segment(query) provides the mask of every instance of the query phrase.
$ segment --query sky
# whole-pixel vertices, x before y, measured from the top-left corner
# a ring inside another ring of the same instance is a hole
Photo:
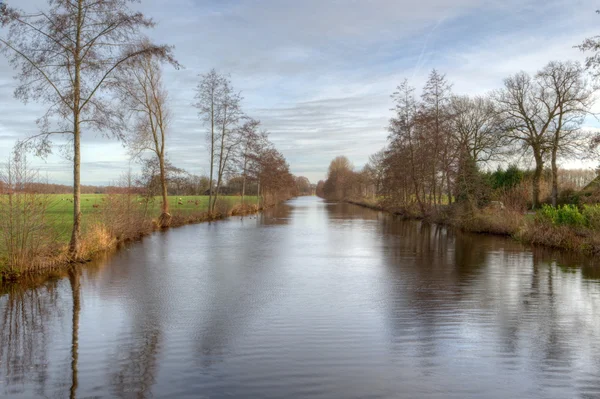
[[[164,77],[171,101],[173,119],[167,142],[167,154],[174,164],[195,174],[206,174],[208,167],[205,128],[192,105],[199,75],[213,68],[230,76],[234,87],[242,93],[244,110],[250,116],[261,121],[273,141],[289,162],[293,174],[307,176],[313,183],[325,177],[329,161],[339,155],[347,155],[357,168],[363,166],[370,155],[385,146],[393,90],[406,77],[414,87],[421,88],[433,67],[445,74],[456,94],[482,94],[501,87],[503,78],[522,70],[533,74],[551,60],[584,60],[585,56],[573,47],[588,37],[600,34],[600,16],[595,13],[600,3],[589,0],[327,0],[143,0],[136,6],[159,24],[149,34],[157,43],[175,45],[175,57],[185,67],[180,70],[165,68]],[[43,104],[24,104],[13,98],[14,74],[5,59],[0,56],[0,161],[7,159],[15,141],[38,132],[35,120],[45,112]],[[140,167],[130,160],[123,144],[85,131],[82,140],[82,184],[111,185],[129,166],[135,171]],[[58,150],[46,160],[30,157],[30,161],[53,183],[72,184],[72,170],[69,162]],[[6,0],[9,4],[30,11],[46,8],[45,0]],[[563,166],[574,167],[584,165],[576,161],[564,161]],[[589,127],[600,127],[596,120],[588,120]]]

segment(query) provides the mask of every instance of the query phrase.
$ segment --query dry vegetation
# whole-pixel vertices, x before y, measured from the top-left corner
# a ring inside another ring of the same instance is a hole
[[[38,172],[29,168],[25,157],[16,152],[0,174],[1,189],[0,194],[0,279],[12,280],[26,276],[55,273],[66,265],[75,262],[84,262],[122,242],[138,239],[156,230],[164,227],[160,219],[164,207],[160,203],[162,197],[146,196],[142,188],[133,185],[134,178],[126,174],[108,194],[87,196],[83,198],[86,212],[82,222],[82,235],[79,256],[74,259],[69,252],[69,228],[72,223],[72,198],[68,196],[44,193],[44,187],[51,191],[53,187],[47,187],[40,181]],[[259,198],[255,193],[242,199],[241,195],[219,197],[214,211],[209,212],[208,197],[168,197],[172,211],[171,227],[225,218],[234,215],[243,215],[257,212],[265,206],[271,206],[296,194],[295,179],[281,177],[279,183],[288,182],[286,186],[264,184]],[[282,173],[287,176],[289,172],[285,168],[267,179],[274,179]]]

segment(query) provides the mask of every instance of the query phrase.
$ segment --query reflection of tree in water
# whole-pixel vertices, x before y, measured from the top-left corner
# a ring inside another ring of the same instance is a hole
[[[119,355],[113,356],[114,359],[120,361],[110,379],[113,394],[118,397],[132,397],[143,398],[152,396],[151,390],[156,381],[156,376],[158,369],[158,362],[157,358],[161,340],[161,333],[159,328],[149,328],[146,326],[135,325],[134,329],[135,341],[126,345],[119,347]]]
[[[393,273],[401,273],[405,279],[407,274],[416,282],[422,283],[416,293],[420,295],[425,294],[434,295],[442,289],[460,292],[461,286],[456,282],[467,281],[474,275],[486,264],[487,256],[486,251],[479,250],[481,244],[471,238],[440,225],[417,221],[406,221],[393,217],[385,217],[381,222],[382,239],[385,244],[385,253],[388,265]]]
[[[383,217],[384,213],[367,208],[343,202],[326,202],[325,206],[330,220],[334,220],[338,219],[345,220],[353,219],[370,220],[377,220]]]
[[[71,352],[71,367],[72,379],[70,391],[70,398],[72,399],[76,398],[76,394],[78,386],[78,364],[79,342],[79,319],[81,308],[81,301],[80,297],[81,291],[81,286],[80,282],[81,276],[81,271],[78,266],[70,267],[69,274],[69,279],[72,296],[72,329]]]
[[[165,316],[165,302],[169,299],[163,297],[163,291],[161,287],[161,277],[157,268],[150,268],[145,266],[155,264],[157,259],[163,259],[167,247],[160,244],[153,248],[158,253],[153,253],[149,250],[137,251],[133,254],[136,263],[145,267],[136,268],[135,282],[130,288],[135,292],[128,296],[129,302],[127,306],[131,329],[128,333],[128,342],[118,347],[117,352],[111,356],[111,362],[115,363],[109,365],[110,381],[114,397],[132,397],[143,398],[152,396],[152,388],[155,383],[158,370],[158,357],[162,339],[162,316]]]
[[[293,208],[285,203],[282,203],[274,207],[259,213],[257,217],[260,223],[264,225],[286,225],[290,223],[290,218]]]
[[[194,329],[196,336],[197,360],[203,369],[208,369],[216,363],[221,361],[238,336],[244,335],[257,312],[274,299],[271,291],[274,287],[269,283],[283,278],[277,274],[282,271],[278,264],[269,260],[277,259],[276,252],[286,250],[286,245],[275,244],[271,239],[275,237],[279,240],[285,240],[290,231],[274,232],[269,229],[261,229],[253,231],[250,237],[242,230],[237,229],[232,234],[225,230],[220,233],[216,231],[206,236],[203,246],[209,249],[201,266],[207,271],[205,277],[211,282],[196,300],[198,307],[196,314],[197,325]],[[288,223],[293,208],[285,204],[280,205],[266,211],[264,224]]]
[[[386,264],[392,286],[389,292],[394,297],[390,304],[388,322],[395,342],[413,342],[393,348],[404,354],[410,350],[415,351],[424,373],[428,372],[441,340],[451,340],[447,329],[454,324],[460,325],[462,315],[468,312],[473,327],[482,322],[493,330],[485,330],[478,348],[496,351],[500,367],[514,368],[524,361],[531,364],[532,377],[540,379],[542,385],[574,369],[576,359],[586,352],[600,364],[600,348],[590,348],[588,352],[579,344],[572,343],[578,327],[594,337],[594,323],[585,307],[570,308],[570,302],[576,299],[565,297],[566,292],[577,298],[577,290],[599,292],[598,285],[580,284],[598,272],[594,261],[582,261],[581,257],[574,258],[568,254],[539,249],[528,250],[519,244],[503,238],[465,234],[419,222],[410,222],[386,218],[381,225]],[[589,390],[600,393],[600,377],[593,383],[587,382]],[[567,265],[576,264],[578,268],[570,270]],[[567,379],[564,383],[568,386],[574,382]],[[584,281],[576,279],[580,272]],[[599,368],[593,371],[594,375],[600,374]],[[568,270],[575,271],[572,279]],[[564,289],[567,283],[571,287],[568,291]]]
[[[402,350],[411,349],[416,351],[424,373],[431,369],[433,359],[437,354],[437,337],[439,330],[440,319],[447,307],[449,302],[457,300],[460,290],[456,283],[458,275],[453,268],[455,265],[453,256],[464,256],[454,250],[457,239],[451,231],[442,226],[418,221],[404,221],[399,218],[387,216],[381,224],[385,261],[391,280],[400,283],[389,291],[394,297],[389,319],[391,332],[397,337],[411,337],[416,333],[416,346],[400,348]]]
[[[1,311],[0,320],[0,366],[5,394],[10,395],[20,392],[18,387],[27,385],[31,381],[35,381],[35,391],[38,396],[47,396],[48,366],[49,338],[52,319],[61,313],[57,304],[61,300],[58,288],[58,282],[53,281],[40,286],[32,288],[20,285],[13,285],[4,287],[4,295],[0,300]]]

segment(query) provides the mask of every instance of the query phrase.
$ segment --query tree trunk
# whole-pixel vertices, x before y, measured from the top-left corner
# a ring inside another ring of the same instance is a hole
[[[432,177],[432,182],[431,180],[432,186],[431,191],[429,197],[429,205],[431,206],[432,204],[435,205],[437,198],[437,185],[436,172],[435,162],[432,162],[433,166],[432,173],[431,179]]]
[[[213,183],[214,161],[214,141],[215,143],[214,136],[214,92],[211,107],[211,141],[210,164],[210,168],[209,191],[209,196],[208,209],[209,213],[212,213],[212,207]]]
[[[242,190],[241,199],[242,207],[244,207],[245,201],[245,197],[246,181],[246,177],[245,173],[243,177]]]
[[[219,166],[218,171],[216,192],[215,193],[211,210],[211,212],[215,212],[214,211],[219,194],[220,186],[222,182],[222,177],[224,172],[225,166],[224,154],[225,146],[225,139],[227,131],[226,132],[227,114],[227,107],[224,108],[222,131],[221,132],[221,146],[219,156]]]
[[[449,205],[453,204],[452,203],[452,193],[451,184],[450,173],[446,173],[447,186],[448,204]]]
[[[557,154],[557,149],[558,148],[554,147],[552,153],[551,165],[552,171],[552,189],[551,198],[553,207],[557,207],[558,203],[558,177]]]
[[[261,200],[260,183],[260,178],[258,179],[257,188],[257,200],[258,208],[260,209],[261,204]]]
[[[159,220],[160,227],[164,228],[169,226],[171,221],[171,216],[169,212],[168,191],[166,175],[165,167],[164,162],[164,156],[160,154],[159,158],[160,174],[162,193],[162,200],[163,202],[162,207],[162,211]]]
[[[75,120],[74,125],[74,148],[73,165],[74,181],[73,192],[74,214],[73,226],[71,239],[69,247],[69,253],[72,258],[76,260],[79,255],[81,244],[81,219],[80,196],[80,139],[79,118],[79,114],[75,112],[74,116]]]
[[[532,209],[538,209],[540,202],[540,186],[541,178],[543,170],[543,161],[540,156],[536,156],[536,165],[532,181]]]

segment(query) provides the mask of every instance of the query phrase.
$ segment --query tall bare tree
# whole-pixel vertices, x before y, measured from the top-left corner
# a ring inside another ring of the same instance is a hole
[[[209,188],[209,211],[211,211],[211,207],[214,190],[214,170],[217,141],[218,121],[221,114],[221,109],[220,105],[224,94],[223,91],[226,79],[222,76],[214,69],[200,76],[200,81],[196,89],[195,101],[197,101],[194,105],[198,110],[200,116],[203,120],[208,129],[207,132],[207,139],[209,147],[210,161]]]
[[[51,136],[60,135],[72,140],[74,219],[69,251],[73,258],[77,258],[80,250],[81,224],[80,176],[81,158],[81,134],[84,127],[117,137],[122,137],[122,125],[119,121],[119,110],[108,94],[113,86],[119,70],[128,60],[148,54],[163,58],[171,58],[171,48],[140,40],[141,30],[154,27],[154,22],[139,12],[132,11],[128,6],[135,0],[48,0],[47,10],[28,13],[6,6],[0,7],[2,27],[8,28],[8,34],[0,39],[0,49],[18,73],[17,77],[20,83],[15,92],[15,96],[24,101],[33,100],[48,104],[47,112],[37,121],[42,132],[23,142],[24,146],[35,148],[40,156],[51,152]]]
[[[385,178],[387,182],[386,191],[395,191],[399,188],[397,182],[402,179],[408,174],[410,183],[400,187],[401,194],[409,203],[411,198],[417,201],[420,210],[424,214],[425,191],[424,187],[425,171],[424,155],[421,151],[420,138],[417,132],[417,105],[414,95],[415,89],[409,85],[408,81],[404,80],[397,88],[396,92],[392,95],[395,105],[393,109],[395,116],[390,120],[389,129],[390,147],[386,155],[386,163]],[[401,169],[409,171],[399,176]],[[409,195],[411,185],[414,195]],[[402,169],[400,165],[407,165]]]
[[[261,139],[261,135],[258,130],[261,121],[250,119],[241,126],[239,131],[240,137],[240,155],[239,159],[242,178],[242,188],[241,201],[243,206],[245,203],[245,198],[247,181],[250,173],[253,158],[259,147],[259,142]]]
[[[581,128],[585,118],[589,113],[594,100],[593,92],[588,86],[584,76],[584,69],[578,62],[551,62],[536,74],[536,79],[540,86],[541,100],[546,107],[556,106],[556,114],[551,122],[547,138],[551,161],[552,179],[552,190],[551,197],[553,206],[557,206],[558,200],[558,167],[557,160],[559,156],[567,157],[581,154],[587,147],[589,136]]]
[[[540,202],[540,184],[545,160],[548,154],[547,136],[552,123],[558,112],[558,105],[540,85],[528,74],[524,72],[520,72],[504,80],[504,88],[498,91],[495,96],[503,125],[502,129],[509,144],[513,144],[524,153],[531,153],[535,162],[535,168],[532,181],[532,205],[534,209],[538,207]]]
[[[218,104],[219,110],[217,122],[219,128],[215,159],[217,168],[217,182],[215,192],[210,210],[214,212],[219,195],[221,187],[224,182],[225,174],[230,171],[231,162],[236,153],[237,148],[243,139],[240,135],[239,123],[244,117],[241,107],[241,94],[235,92],[229,79],[225,77],[222,81],[222,95]]]
[[[585,81],[583,68],[576,62],[550,62],[532,78],[523,71],[505,80],[505,86],[496,96],[507,139],[521,149],[532,154],[536,164],[533,177],[533,208],[539,207],[540,182],[545,162],[550,157],[552,169],[552,203],[556,206],[558,195],[558,168],[557,161],[559,156],[568,156],[577,153],[582,147],[582,140],[586,137],[581,126],[593,102],[593,96]]]
[[[432,152],[429,158],[429,162],[431,166],[431,182],[433,201],[440,203],[442,202],[443,186],[446,184],[448,199],[451,203],[452,198],[450,178],[451,179],[450,167],[454,159],[454,155],[450,140],[450,125],[449,104],[451,97],[452,85],[447,81],[445,76],[434,69],[430,74],[423,91],[421,98],[422,100],[419,112],[419,119],[420,119]],[[438,188],[438,175],[441,175],[441,181]]]
[[[167,174],[165,161],[166,147],[166,139],[171,115],[167,105],[168,99],[168,94],[162,80],[161,68],[158,60],[150,54],[129,61],[123,71],[119,84],[119,89],[121,100],[127,107],[133,119],[133,127],[130,135],[126,136],[126,141],[133,157],[140,157],[149,150],[156,157],[159,168],[162,200],[161,214],[159,220],[160,226],[166,227],[170,224],[171,216],[169,212],[167,181]]]

